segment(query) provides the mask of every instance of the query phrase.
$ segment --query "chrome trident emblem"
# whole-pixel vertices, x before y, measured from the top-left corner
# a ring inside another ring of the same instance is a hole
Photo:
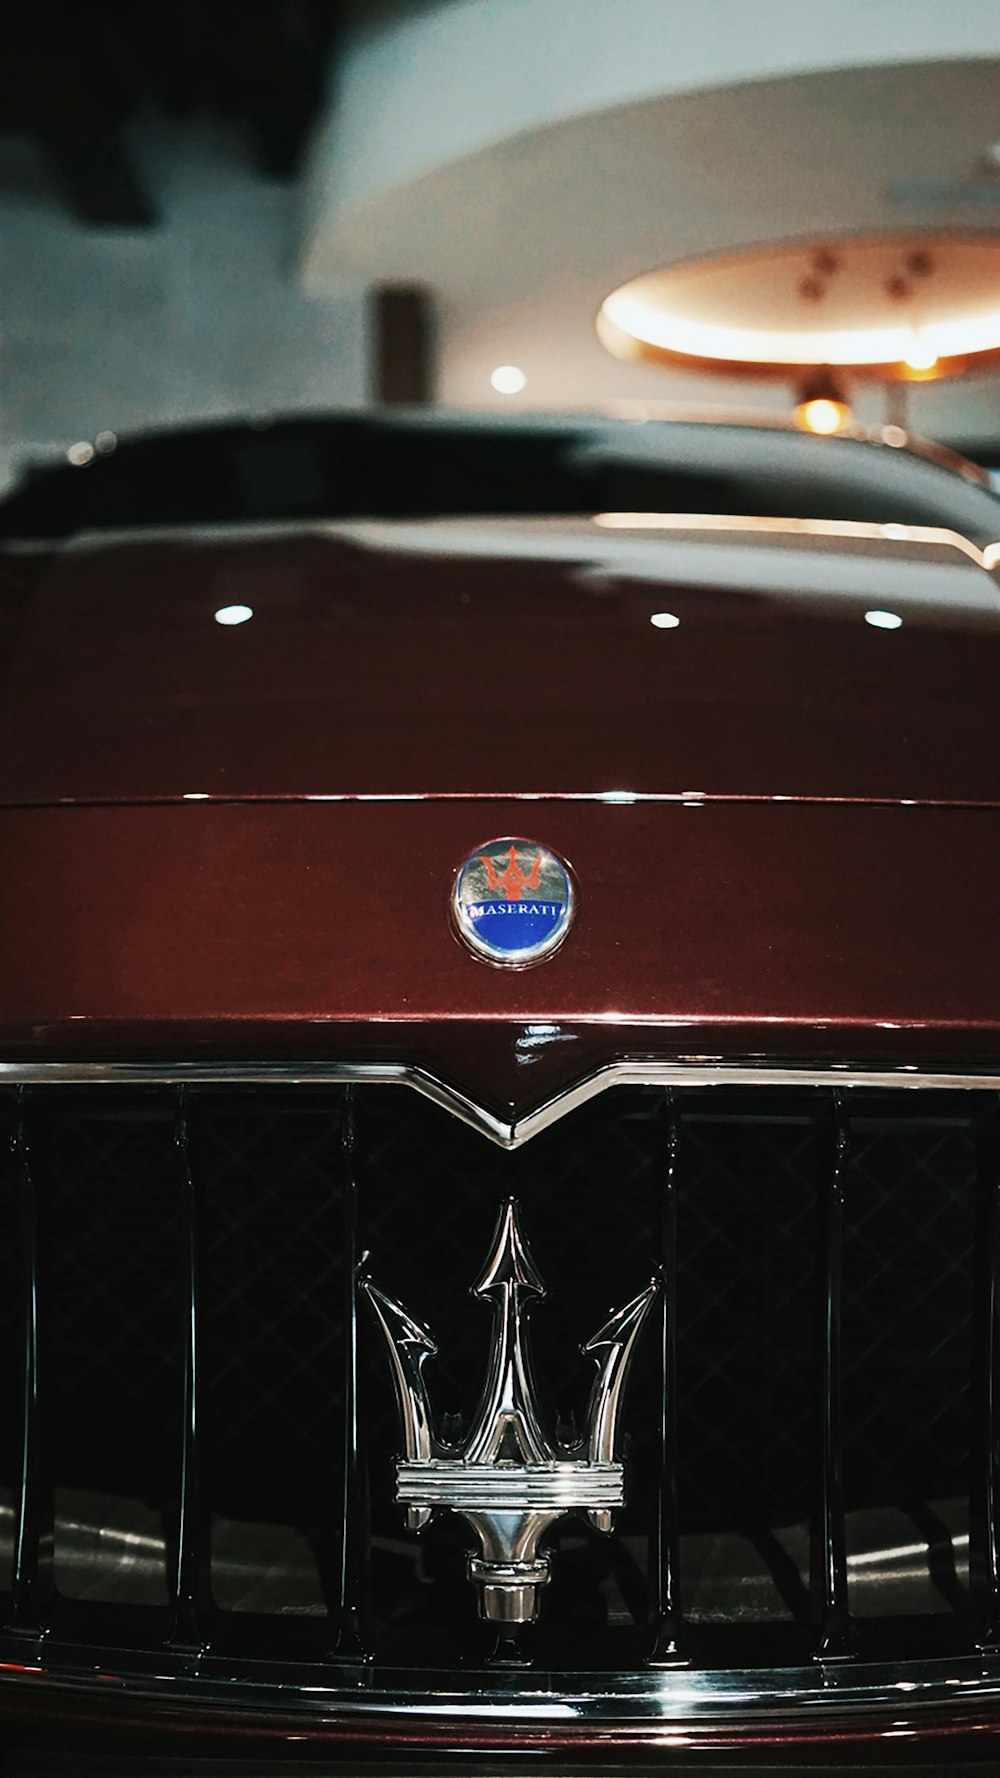
[[[517,1203],[512,1198],[501,1212],[491,1257],[472,1292],[493,1303],[494,1330],[487,1381],[469,1433],[460,1445],[449,1445],[435,1436],[423,1365],[438,1349],[431,1332],[365,1277],[360,1281],[383,1335],[391,1363],[400,1411],[405,1454],[396,1464],[396,1500],[406,1507],[409,1528],[421,1529],[436,1506],[461,1513],[478,1537],[482,1555],[469,1558],[468,1576],[479,1588],[483,1616],[499,1623],[524,1623],[536,1616],[539,1589],[549,1581],[550,1557],[537,1546],[546,1530],[567,1511],[584,1510],[598,1530],[611,1531],[612,1509],[624,1503],[624,1469],[616,1454],[617,1424],[635,1339],[660,1286],[655,1279],[606,1323],[583,1347],[598,1364],[583,1439],[568,1449],[551,1442],[542,1431],[530,1358],[527,1317],[531,1297],[547,1295],[522,1234]]]

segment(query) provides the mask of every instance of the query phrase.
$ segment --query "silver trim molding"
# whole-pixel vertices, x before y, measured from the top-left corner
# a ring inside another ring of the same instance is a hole
[[[299,1062],[66,1062],[0,1061],[0,1085],[257,1085],[335,1084],[402,1085],[416,1091],[504,1149],[514,1150],[607,1089],[620,1086],[649,1086],[691,1088],[722,1086],[799,1087],[862,1087],[891,1089],[1000,1091],[1000,1071],[996,1068],[951,1070],[907,1064],[886,1068],[844,1063],[790,1065],[742,1064],[701,1057],[665,1059],[621,1059],[599,1068],[517,1119],[505,1119],[427,1070],[408,1063]]]
[[[287,1671],[265,1668],[239,1675],[211,1656],[203,1657],[195,1674],[169,1653],[124,1655],[120,1649],[93,1649],[84,1668],[76,1650],[55,1644],[43,1651],[17,1646],[18,1669],[0,1672],[0,1700],[30,1681],[42,1711],[62,1700],[96,1698],[105,1715],[112,1694],[122,1714],[160,1704],[189,1727],[195,1717],[209,1727],[214,1713],[240,1711],[245,1726],[270,1719],[323,1737],[353,1739],[365,1724],[383,1751],[411,1726],[425,1721],[446,1743],[458,1733],[481,1727],[484,1749],[539,1745],[552,1754],[554,1735],[568,1747],[576,1739],[595,1746],[648,1748],[662,1770],[665,1751],[672,1743],[694,1755],[699,1745],[727,1750],[749,1741],[758,1760],[767,1758],[768,1745],[803,1743],[803,1752],[819,1739],[858,1744],[885,1759],[884,1737],[978,1733],[986,1749],[1000,1722],[1000,1670],[995,1659],[984,1655],[885,1663],[835,1663],[780,1669],[690,1670],[587,1674],[576,1687],[526,1669],[518,1671],[513,1685],[495,1672],[488,1687],[477,1669],[452,1674],[430,1695],[427,1673],[383,1669],[378,1691],[353,1672],[341,1676],[317,1665],[311,1686],[289,1685]]]

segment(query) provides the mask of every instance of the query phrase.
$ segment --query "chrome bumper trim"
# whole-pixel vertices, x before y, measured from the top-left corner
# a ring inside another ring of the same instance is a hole
[[[787,1742],[895,1737],[918,1739],[932,1729],[1000,1734],[1000,1666],[995,1658],[963,1657],[881,1665],[844,1662],[786,1669],[688,1670],[580,1674],[576,1685],[557,1686],[547,1675],[470,1672],[465,1682],[454,1673],[319,1667],[300,1671],[290,1686],[286,1669],[249,1666],[238,1678],[225,1662],[207,1654],[179,1669],[168,1654],[105,1658],[95,1648],[86,1667],[67,1651],[48,1649],[40,1660],[25,1646],[17,1664],[0,1667],[0,1713],[5,1692],[29,1690],[43,1712],[60,1692],[64,1698],[116,1697],[116,1708],[126,1716],[128,1704],[166,1705],[176,1724],[239,1711],[243,1733],[271,1718],[331,1740],[352,1739],[364,1724],[385,1749],[410,1738],[448,1742],[472,1735],[480,1746],[515,1747],[543,1734],[547,1745],[585,1741],[655,1747]]]

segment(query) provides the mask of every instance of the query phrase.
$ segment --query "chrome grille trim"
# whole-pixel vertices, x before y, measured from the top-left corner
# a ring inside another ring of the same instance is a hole
[[[951,1070],[912,1064],[876,1068],[850,1062],[794,1065],[744,1064],[703,1057],[668,1059],[620,1059],[592,1072],[517,1119],[507,1121],[428,1070],[407,1063],[310,1061],[296,1063],[256,1062],[73,1062],[0,1061],[0,1086],[117,1085],[402,1085],[414,1090],[505,1150],[514,1150],[604,1091],[619,1086],[676,1088],[747,1087],[854,1087],[948,1091],[959,1090],[1000,1091],[1000,1072],[995,1068]]]
[[[342,1678],[317,1665],[312,1686],[287,1687],[278,1668],[263,1662],[239,1689],[239,1708],[248,1718],[273,1716],[315,1724],[318,1715],[330,1740],[350,1735],[352,1720],[369,1720],[392,1745],[394,1730],[405,1734],[405,1724],[428,1718],[444,1745],[463,1724],[480,1723],[484,1746],[514,1744],[527,1732],[564,1725],[568,1745],[580,1731],[602,1728],[662,1749],[665,1730],[673,1728],[690,1748],[728,1729],[727,1741],[782,1739],[812,1740],[818,1720],[826,1736],[841,1723],[847,1738],[885,1735],[888,1730],[866,1723],[865,1717],[891,1710],[897,1732],[915,1738],[928,1726],[922,1719],[942,1707],[995,1734],[1000,1694],[1000,1664],[987,1656],[884,1664],[825,1664],[776,1670],[745,1668],[590,1674],[581,1689],[554,1685],[548,1677],[518,1671],[515,1691],[500,1678],[485,1687],[480,1673],[466,1685],[455,1675],[429,1698],[426,1673],[385,1670],[378,1691],[357,1685],[357,1669],[348,1667]],[[115,1693],[123,1700],[197,1703],[205,1714],[234,1707],[232,1686],[211,1656],[201,1658],[196,1674],[161,1655],[155,1675],[141,1669],[139,1657],[123,1657],[120,1650],[95,1651],[88,1671],[81,1672],[57,1645],[43,1659],[25,1647],[16,1675],[0,1673],[0,1702],[19,1675],[30,1674],[48,1697]]]

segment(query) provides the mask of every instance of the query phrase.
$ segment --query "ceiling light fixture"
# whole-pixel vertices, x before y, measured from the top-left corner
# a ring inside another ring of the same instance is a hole
[[[636,357],[635,346],[647,346],[670,357],[691,357],[713,363],[720,372],[739,366],[759,368],[800,367],[819,358],[833,365],[877,369],[904,364],[912,347],[912,332],[908,327],[811,331],[755,330],[690,321],[651,309],[620,291],[605,301],[597,322],[602,342],[619,357]],[[924,334],[937,359],[964,357],[1000,351],[1000,307],[969,318],[927,326]]]
[[[843,431],[852,421],[852,411],[843,386],[834,378],[828,366],[819,367],[801,383],[794,412],[795,423],[803,430],[822,436],[831,436]]]
[[[624,283],[604,300],[597,322],[600,339],[616,357],[720,374],[778,378],[802,374],[812,365],[827,365],[887,381],[960,375],[974,359],[1000,359],[1000,239],[971,231],[874,234],[815,245],[769,245],[667,265]]]
[[[933,347],[926,339],[916,336],[903,362],[908,369],[919,374],[931,373],[937,369],[939,361],[938,356]]]
[[[519,367],[512,365],[500,365],[493,370],[490,377],[490,384],[496,392],[510,396],[520,394],[524,389],[528,380],[525,374]]]

